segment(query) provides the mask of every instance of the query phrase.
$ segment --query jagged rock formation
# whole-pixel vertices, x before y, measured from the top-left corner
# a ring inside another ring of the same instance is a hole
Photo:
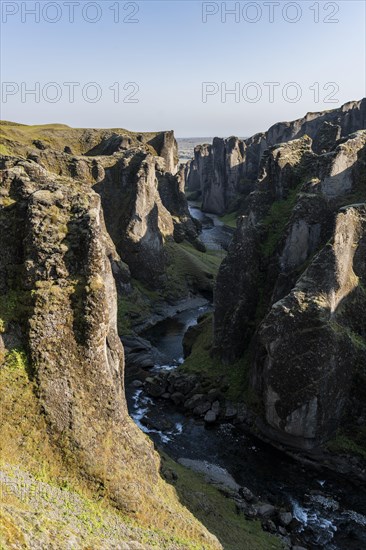
[[[366,361],[365,329],[366,325],[365,259],[366,247],[366,204],[343,207],[336,217],[332,239],[319,253],[288,295],[274,304],[259,329],[258,339],[261,347],[254,369],[253,375],[264,403],[266,420],[274,437],[290,445],[313,446],[325,440],[336,431],[344,413],[355,377],[365,390],[364,368]]]
[[[332,435],[350,409],[350,398],[355,415],[363,416],[365,400],[352,398],[355,380],[365,388],[364,370],[366,347],[364,314],[359,311],[366,306],[364,287],[365,245],[366,154],[366,131],[362,130],[335,141],[330,151],[320,154],[314,153],[314,142],[307,136],[272,147],[264,154],[255,190],[242,202],[243,216],[239,218],[236,232],[227,257],[222,263],[216,284],[214,327],[216,353],[229,364],[246,354],[251,386],[264,406],[265,423],[261,427],[272,439],[301,448],[309,448],[325,441]]]
[[[34,129],[9,123],[4,125],[5,136],[4,143],[8,150],[35,162],[45,169],[60,176],[71,177],[89,183],[101,196],[106,226],[121,258],[128,268],[124,270],[123,284],[128,284],[129,275],[156,289],[165,284],[165,274],[169,261],[165,248],[166,241],[175,238],[179,241],[187,239],[199,246],[197,229],[190,217],[186,200],[182,190],[182,175],[177,173],[177,145],[173,132],[138,134],[120,130],[82,130],[65,127],[42,127]]]
[[[220,544],[179,504],[173,489],[164,483],[159,476],[159,458],[152,445],[129,418],[125,401],[123,377],[124,362],[123,349],[116,328],[116,290],[113,275],[119,268],[119,258],[105,227],[100,198],[86,182],[52,174],[33,161],[7,158],[6,169],[2,171],[0,222],[2,241],[2,253],[0,259],[0,284],[1,314],[0,333],[1,373],[8,372],[7,391],[11,393],[22,376],[36,392],[29,400],[38,411],[36,418],[45,420],[44,431],[38,434],[43,443],[37,450],[44,468],[51,471],[50,456],[45,450],[50,446],[66,470],[90,485],[92,490],[144,524],[159,527],[174,537],[181,537],[181,528],[176,521],[178,513],[187,539],[200,542],[203,537],[210,548],[221,548]],[[28,390],[21,394],[2,424],[2,456],[5,457],[7,444],[12,446],[11,459],[26,468],[32,460],[29,441],[25,446],[21,420],[15,416]],[[26,350],[29,357],[28,373],[17,374],[18,363],[13,360],[22,354],[21,349]],[[175,542],[173,548],[187,548],[188,544]],[[38,428],[35,424],[29,437],[33,441]],[[13,424],[12,438],[7,437],[8,426]],[[152,161],[146,165],[147,173],[153,166]],[[24,418],[28,414],[25,401]]]
[[[308,135],[313,141],[313,149],[317,154],[328,152],[333,146],[335,141],[366,127],[366,99],[362,100],[350,102],[337,109],[315,113],[309,113],[303,118],[290,122],[283,122],[273,125],[267,132],[258,134],[243,141],[233,137],[227,139],[215,138],[212,145],[204,145],[196,147],[194,160],[187,164],[186,173],[186,187],[188,191],[199,191],[202,198],[202,210],[221,215],[239,208],[242,198],[254,189],[253,185],[258,176],[263,155],[269,147]]]

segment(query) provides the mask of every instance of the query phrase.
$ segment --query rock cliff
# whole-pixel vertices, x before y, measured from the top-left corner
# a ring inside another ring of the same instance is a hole
[[[216,354],[229,364],[245,356],[251,388],[263,405],[265,421],[261,427],[273,439],[299,448],[311,448],[329,439],[354,408],[353,423],[363,414],[366,402],[352,397],[355,383],[364,384],[365,345],[365,319],[361,310],[366,306],[364,294],[366,166],[366,130],[361,130],[336,140],[326,153],[314,152],[314,143],[308,135],[270,148],[263,156],[255,189],[242,203],[242,213],[227,257],[223,262],[218,275],[215,294],[214,337]]]
[[[187,202],[182,191],[181,175],[177,171],[177,145],[173,132],[139,134],[117,129],[109,130],[75,129],[62,126],[30,127],[4,123],[2,140],[10,158],[13,153],[33,161],[43,168],[59,176],[75,178],[91,185],[101,197],[106,226],[120,256],[128,267],[123,278],[128,279],[128,268],[132,277],[155,289],[166,285],[166,271],[170,261],[165,248],[166,242],[175,238],[180,241],[186,239],[197,244],[197,230],[189,214]]]
[[[194,543],[220,549],[220,544],[179,503],[173,488],[162,481],[159,474],[160,460],[151,443],[129,419],[124,393],[124,353],[117,331],[117,298],[113,272],[119,271],[119,258],[111,239],[106,230],[100,196],[84,181],[55,175],[33,161],[13,158],[5,160],[5,168],[2,172],[0,220],[2,247],[0,262],[0,342],[1,376],[5,397],[2,403],[1,450],[2,460],[35,475],[41,473],[59,486],[63,483],[84,487],[124,513],[115,520],[115,526],[123,524],[128,516],[136,522],[135,535],[120,539],[121,548],[148,548],[134,541],[142,538],[141,527],[159,529],[154,536],[158,546],[165,547],[167,537],[174,548],[187,548]],[[149,158],[139,169],[139,178],[144,185],[154,164]],[[74,533],[69,542],[61,543],[59,547],[83,548],[80,533]],[[11,509],[18,510],[13,499],[5,510],[7,526],[11,526]],[[37,534],[24,534],[30,547],[38,548]],[[105,545],[89,541],[95,548],[114,548],[116,543],[106,541]]]
[[[187,191],[197,191],[201,194],[203,210],[209,212],[222,215],[226,212],[231,212],[239,209],[244,197],[253,190],[253,185],[258,176],[264,152],[270,147],[276,144],[290,141],[308,135],[313,141],[312,145],[314,152],[319,154],[327,152],[332,148],[335,141],[366,127],[366,99],[350,102],[337,109],[314,113],[309,113],[303,118],[290,122],[283,122],[273,125],[267,132],[258,134],[243,141],[237,138],[232,137],[228,139],[215,138],[212,145],[204,145],[196,147],[194,159],[186,166],[186,185]]]

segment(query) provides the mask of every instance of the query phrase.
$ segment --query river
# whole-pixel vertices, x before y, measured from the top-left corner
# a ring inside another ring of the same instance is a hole
[[[213,428],[206,428],[203,422],[183,415],[169,400],[149,398],[141,388],[137,389],[128,383],[126,391],[130,414],[140,428],[147,434],[174,459],[193,459],[216,466],[231,475],[239,485],[247,487],[264,500],[280,506],[291,508],[294,516],[302,524],[299,528],[301,541],[308,549],[345,550],[362,550],[366,548],[366,495],[363,490],[329,472],[303,468],[299,463],[254,437],[239,431],[231,424],[225,423]],[[157,324],[142,335],[146,338],[164,354],[165,364],[157,364],[152,370],[156,372],[175,369],[183,362],[183,352],[182,341],[187,328],[197,323],[197,319],[206,311],[212,309],[212,304],[208,304],[178,314]],[[216,216],[203,214],[195,204],[190,204],[190,213],[201,221],[203,228],[201,237],[208,248],[226,250],[232,235],[232,230],[224,225]]]

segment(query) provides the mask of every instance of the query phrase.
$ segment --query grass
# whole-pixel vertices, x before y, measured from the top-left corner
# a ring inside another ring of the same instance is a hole
[[[137,139],[141,132],[132,132],[123,128],[101,129],[87,129],[73,128],[66,125],[56,123],[40,125],[30,125],[20,124],[8,121],[0,121],[0,144],[6,152],[0,154],[11,154],[13,149],[17,156],[25,156],[29,149],[34,150],[33,140],[39,140],[56,150],[63,151],[65,146],[69,146],[74,154],[81,155],[98,146],[106,133],[113,133],[127,135],[132,139],[132,146],[141,146],[141,142]],[[149,144],[150,141],[154,141],[159,136],[159,132],[148,132],[143,134],[146,142],[145,147],[153,154],[157,154],[154,146]]]
[[[9,156],[11,155],[11,151],[3,144],[0,144],[0,155],[4,155]]]
[[[0,506],[0,519],[2,526],[0,537],[0,548],[28,548],[29,542],[47,548],[50,536],[59,549],[69,547],[71,539],[76,547],[111,550],[120,546],[123,541],[131,549],[136,542],[160,550],[204,550],[204,546],[196,542],[177,535],[171,535],[156,527],[148,528],[140,525],[133,519],[117,511],[103,500],[97,500],[70,484],[56,484],[49,480],[41,480],[22,469],[5,464],[0,468],[4,481],[2,485],[2,502]]]
[[[221,221],[227,226],[236,229],[237,223],[238,212],[233,212],[232,213],[226,214],[223,216],[219,217],[220,221]]]
[[[186,295],[188,290],[212,292],[215,279],[224,255],[222,251],[213,251],[201,252],[185,241],[179,244],[172,242],[167,243],[166,247],[169,257],[169,266],[167,270],[168,281],[166,286],[165,295],[168,299],[178,299]]]
[[[241,550],[246,549],[254,550],[279,549],[283,547],[279,539],[264,532],[259,521],[249,521],[242,515],[237,514],[234,501],[228,499],[215,487],[206,482],[203,475],[194,472],[174,462],[163,453],[162,457],[163,471],[175,472],[177,478],[173,485],[181,501],[206,527],[212,533],[216,535],[225,550]]]
[[[11,349],[0,360],[0,388],[2,397],[1,408],[2,421],[0,427],[0,459],[9,463],[22,465],[36,474],[42,468],[48,471],[50,476],[62,471],[48,440],[46,425],[44,418],[40,410],[36,396],[36,387],[34,381],[30,380],[28,372],[29,364],[24,350],[18,349]],[[51,465],[55,465],[55,471]]]
[[[219,385],[228,389],[224,392],[226,399],[236,402],[244,402],[254,407],[258,406],[258,399],[253,393],[249,386],[250,352],[245,353],[237,362],[228,365],[221,363],[218,357],[215,357],[212,352],[213,346],[213,325],[212,314],[208,314],[200,324],[201,331],[193,345],[191,354],[186,359],[184,363],[180,368],[182,372],[199,375],[210,381],[212,387],[217,387],[219,380]]]

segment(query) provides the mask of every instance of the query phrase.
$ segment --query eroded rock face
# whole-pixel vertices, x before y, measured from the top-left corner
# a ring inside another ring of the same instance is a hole
[[[248,192],[251,188],[250,182],[247,181],[247,170],[252,171],[252,165],[246,164],[247,145],[236,137],[232,137],[228,139],[214,138],[212,145],[196,146],[195,151],[195,159],[188,165],[186,174],[187,190],[192,191],[200,190],[202,197],[202,210],[221,215],[226,211],[235,207],[238,194]]]
[[[179,503],[172,488],[164,484],[159,475],[160,460],[151,443],[134,424],[128,414],[124,392],[124,353],[117,331],[117,311],[116,288],[113,273],[119,268],[119,258],[105,227],[100,197],[84,182],[54,175],[32,161],[11,159],[1,174],[0,199],[0,223],[2,238],[2,253],[0,259],[0,292],[2,300],[17,300],[13,314],[15,318],[1,325],[0,352],[6,353],[16,347],[27,351],[36,389],[36,398],[47,426],[44,437],[58,453],[65,465],[79,472],[81,478],[103,492],[117,508],[129,513],[146,525],[149,521],[150,511],[160,510],[154,516],[154,525],[174,535],[176,528],[169,518],[176,518],[178,514],[186,521],[193,539],[204,537],[211,548],[222,548],[216,538],[208,533]],[[149,171],[149,164],[141,176],[143,185]],[[16,313],[22,307],[21,317]]]
[[[330,152],[319,155],[314,152],[311,139],[306,136],[271,148],[263,157],[256,189],[244,202],[244,214],[240,219],[227,257],[223,262],[218,275],[215,293],[214,335],[215,351],[228,364],[248,353],[251,372],[251,384],[265,407],[265,429],[271,437],[293,446],[309,448],[324,441],[332,435],[349,407],[349,399],[356,377],[363,384],[359,366],[365,363],[365,320],[364,316],[365,298],[363,281],[365,264],[366,132],[362,130],[337,141]]]
[[[366,295],[363,285],[365,274],[366,206],[347,206],[337,215],[331,242],[323,248],[288,295],[274,304],[259,329],[259,340],[264,349],[263,354],[255,365],[255,378],[265,406],[266,423],[275,431],[274,437],[294,446],[311,447],[324,441],[334,433],[344,413],[356,369],[366,361],[366,345],[361,343],[365,333],[365,324],[360,323],[355,327],[354,322],[366,305]],[[358,263],[363,255],[363,263]]]
[[[95,189],[101,196],[108,231],[121,257],[129,266],[132,276],[149,284],[157,286],[162,282],[159,278],[163,277],[167,262],[164,249],[164,239],[173,236],[174,228],[172,216],[163,205],[158,190],[158,185],[156,165],[156,158],[149,154],[133,151],[130,155],[124,156],[112,167],[106,171],[106,176],[103,181],[95,185]]]
[[[185,238],[194,243],[198,243],[198,227],[190,215],[184,189],[185,183],[185,174],[184,176],[185,167],[181,166],[177,174],[173,175],[169,173],[158,173],[158,191],[162,202],[164,206],[172,216],[174,227],[174,237],[177,242],[182,242]]]
[[[113,498],[122,508],[128,500],[124,493],[123,482],[130,452],[143,453],[149,465],[147,475],[157,475],[156,462],[152,448],[140,435],[129,419],[124,396],[123,373],[124,362],[123,349],[116,329],[116,291],[111,264],[118,256],[105,229],[100,198],[87,185],[55,177],[32,162],[20,162],[4,174],[7,189],[14,202],[9,216],[24,220],[18,227],[16,242],[8,244],[1,266],[3,292],[8,291],[15,282],[9,277],[9,269],[14,261],[20,260],[18,288],[31,293],[32,299],[25,338],[37,382],[39,397],[54,442],[73,455],[84,473],[108,485]],[[108,479],[103,477],[103,470],[109,472]]]
[[[76,179],[87,183],[95,189],[101,197],[107,229],[125,266],[123,278],[120,278],[121,285],[127,288],[129,275],[154,288],[161,287],[165,283],[168,260],[165,250],[165,241],[174,239],[181,241],[187,238],[193,242],[197,242],[197,230],[188,211],[188,205],[182,189],[182,174],[177,173],[177,145],[173,131],[150,134],[137,134],[125,131],[111,130],[75,129],[62,127],[62,129],[49,131],[43,130],[47,141],[36,140],[28,145],[26,132],[22,138],[24,142],[15,148],[23,153],[42,168],[59,176]]]
[[[315,113],[309,113],[303,118],[290,122],[283,122],[275,124],[265,133],[259,133],[243,141],[237,138],[221,139],[216,137],[212,145],[204,145],[196,147],[193,161],[187,166],[186,179],[186,187],[188,191],[200,191],[202,195],[202,206],[205,211],[220,214],[237,209],[243,197],[253,190],[253,184],[259,175],[264,153],[268,148],[277,144],[299,139],[306,135],[312,139],[313,151],[318,154],[325,153],[332,150],[337,140],[366,127],[366,99],[359,101],[350,102],[337,109]],[[335,172],[341,167],[334,167]],[[341,166],[343,162],[339,160]]]
[[[249,344],[253,332],[252,325],[259,299],[260,264],[259,245],[259,236],[252,216],[248,215],[240,218],[238,222],[238,226],[227,255],[220,268],[217,279],[215,294],[214,336],[216,351],[226,363],[237,360]]]

